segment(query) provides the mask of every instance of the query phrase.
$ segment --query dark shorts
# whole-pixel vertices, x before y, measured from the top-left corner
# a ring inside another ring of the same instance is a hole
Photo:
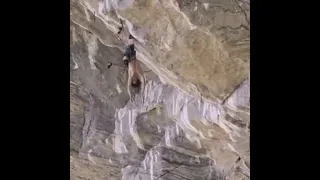
[[[132,60],[130,59],[135,58],[136,54],[136,51],[134,49],[134,44],[129,45],[126,49],[125,54],[124,52],[124,56],[127,56],[129,60]]]

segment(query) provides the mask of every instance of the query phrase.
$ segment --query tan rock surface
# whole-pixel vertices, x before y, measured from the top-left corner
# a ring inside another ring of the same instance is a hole
[[[71,0],[70,5],[70,130],[70,163],[71,179],[130,179],[134,180],[165,179],[250,179],[250,82],[249,78],[250,64],[250,2],[231,0],[171,0],[135,0],[109,0],[105,1],[89,0]],[[127,73],[121,66],[121,58],[130,31],[138,41],[136,46],[138,59],[145,64],[144,69],[148,80],[145,94],[138,94],[135,98],[135,104],[128,103],[129,98],[126,89]],[[119,41],[115,34],[119,25],[119,17],[126,20],[125,29]],[[108,62],[112,62],[114,66],[107,68]],[[140,101],[143,96],[146,102]]]

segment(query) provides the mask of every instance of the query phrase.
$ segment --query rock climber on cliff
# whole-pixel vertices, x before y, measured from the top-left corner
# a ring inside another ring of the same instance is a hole
[[[127,89],[130,99],[130,101],[134,101],[133,100],[131,92],[131,87],[141,89],[142,97],[143,97],[145,82],[145,76],[140,65],[140,63],[136,58],[136,52],[134,48],[134,38],[130,33],[129,37],[128,46],[127,46],[124,54],[123,57],[124,65],[125,63],[128,67],[128,80]],[[119,29],[118,34],[117,32],[118,38],[123,28],[122,19],[121,22],[121,26]]]

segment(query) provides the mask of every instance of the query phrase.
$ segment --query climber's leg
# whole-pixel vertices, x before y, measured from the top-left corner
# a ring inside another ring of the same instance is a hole
[[[134,48],[134,37],[130,34],[129,36],[128,47],[127,47],[125,52],[124,55],[123,59],[125,64],[128,65],[129,61],[136,58],[135,55],[136,57],[136,52]]]
[[[131,59],[132,53],[132,51],[131,48],[132,50],[131,46],[133,45],[128,45],[124,54],[123,60],[125,65],[129,65],[128,64]]]
[[[136,57],[136,53],[134,43],[134,38],[130,33],[129,38],[129,45],[131,52],[132,59],[135,59]]]
[[[126,51],[123,57],[123,58],[124,63],[127,67],[129,62],[129,57],[127,51]]]
[[[134,37],[131,34],[129,35],[129,41],[128,44],[129,44],[129,46],[131,46],[130,48],[133,50],[134,50]],[[132,46],[131,45],[132,45]]]
[[[123,22],[121,18],[120,21],[121,27],[118,28],[118,32],[117,33],[118,35],[122,32],[123,28]]]

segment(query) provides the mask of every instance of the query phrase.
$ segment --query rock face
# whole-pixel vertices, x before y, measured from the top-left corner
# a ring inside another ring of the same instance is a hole
[[[102,1],[92,0],[70,0],[70,110],[70,165],[71,179],[123,179],[127,180],[172,179],[250,179],[250,83],[249,76],[250,24],[249,1],[219,0],[196,1],[190,0],[161,0],[157,1],[111,0]],[[138,59],[142,62],[147,79],[145,93],[136,93],[134,103],[128,102],[129,98],[126,88],[127,72],[121,61],[129,32],[137,39],[136,46]],[[120,25],[119,17],[125,21],[125,28],[119,39],[115,35]],[[107,68],[110,61],[114,66]]]

